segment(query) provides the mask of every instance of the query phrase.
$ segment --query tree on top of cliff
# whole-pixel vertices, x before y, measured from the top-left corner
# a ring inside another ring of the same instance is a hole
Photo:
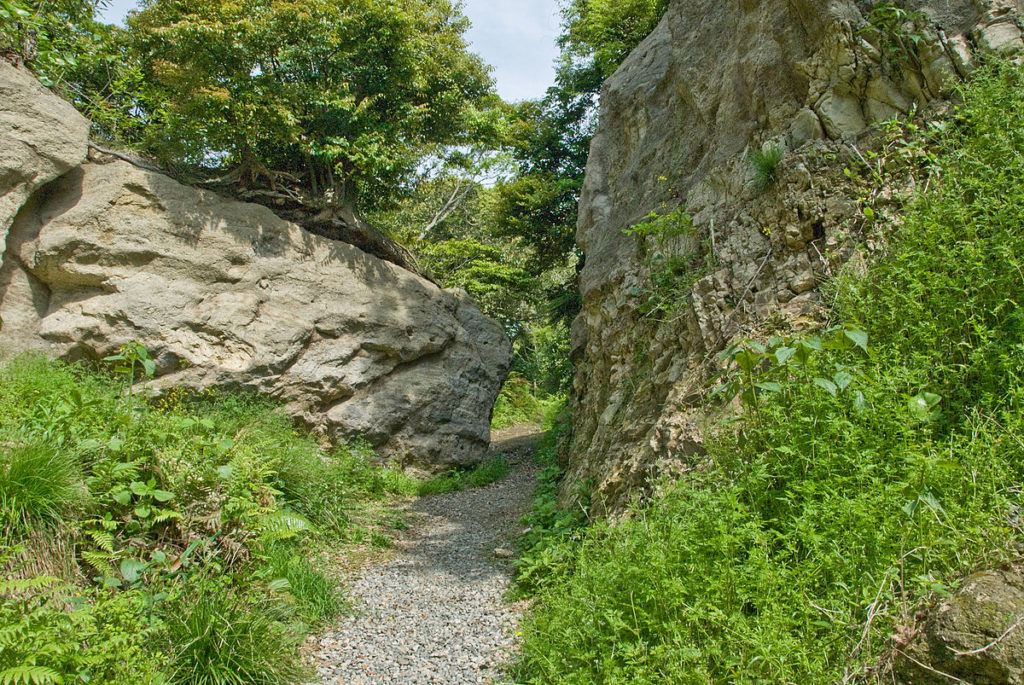
[[[444,154],[451,146],[469,145],[495,133],[499,120],[489,69],[468,50],[463,34],[469,23],[452,0],[150,0],[128,19],[128,36],[143,82],[143,96],[131,105],[133,114],[146,120],[141,146],[166,162],[226,174],[222,179],[246,189],[252,198],[278,205],[298,203],[317,209],[345,205],[365,206],[384,203],[427,156]]]

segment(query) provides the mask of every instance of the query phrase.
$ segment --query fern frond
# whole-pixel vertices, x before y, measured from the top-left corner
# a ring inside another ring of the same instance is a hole
[[[53,669],[42,666],[22,665],[0,671],[0,685],[43,685],[60,684],[64,682],[62,676]]]
[[[93,529],[88,531],[89,536],[100,549],[108,553],[113,554],[114,552],[114,536],[111,532],[104,530]]]
[[[168,509],[159,509],[153,518],[154,524],[164,523],[173,520],[179,520],[183,517],[179,512]]]
[[[89,551],[83,551],[81,554],[83,560],[97,572],[104,573],[110,570],[113,559],[112,555],[105,552]]]
[[[36,576],[36,577],[24,579],[13,579],[4,581],[0,581],[0,594],[18,593],[22,592],[40,590],[47,588],[59,582],[59,579],[51,576]]]
[[[293,512],[283,511],[276,511],[262,516],[259,520],[257,526],[263,538],[270,541],[278,541],[292,538],[302,532],[313,529],[312,524],[302,516]]]

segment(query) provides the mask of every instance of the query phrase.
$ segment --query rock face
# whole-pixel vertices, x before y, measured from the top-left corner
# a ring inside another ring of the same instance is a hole
[[[13,169],[0,179],[7,214],[0,215],[6,240],[0,272],[0,348],[46,350],[65,358],[102,358],[129,341],[143,342],[158,365],[154,387],[245,388],[280,397],[296,417],[334,438],[362,434],[385,453],[424,467],[473,464],[482,458],[489,440],[490,411],[511,362],[511,347],[500,325],[484,317],[465,293],[444,291],[425,279],[346,244],[311,235],[259,205],[235,202],[119,161],[107,164],[85,163],[88,123],[20,71],[0,64],[0,118],[23,137],[0,141],[0,158]]]
[[[89,124],[69,103],[55,97],[27,72],[12,67],[0,59],[0,131],[5,132],[0,147],[0,246],[6,242],[7,231],[19,209],[36,190],[84,161]],[[0,250],[0,268],[3,264],[3,254]]]
[[[959,592],[931,613],[920,632],[910,643],[896,650],[894,680],[902,685],[945,685],[951,682],[965,682],[974,685],[1018,685],[1024,682],[1024,574],[1017,568],[980,573],[968,578]]]
[[[605,86],[580,209],[578,239],[587,257],[582,277],[583,311],[572,330],[576,366],[574,431],[566,452],[569,470],[566,493],[584,481],[592,483],[596,509],[617,510],[664,469],[686,468],[702,450],[700,402],[718,355],[732,340],[761,331],[790,329],[815,316],[819,284],[850,260],[866,226],[857,189],[843,176],[843,168],[864,168],[859,159],[871,143],[870,125],[939,100],[975,64],[977,51],[1021,50],[1024,0],[908,0],[908,22],[889,28],[871,14],[876,3],[851,0],[727,0],[674,0],[657,29],[640,45]],[[693,222],[660,235],[624,233],[653,212],[668,214],[681,207]],[[751,152],[774,149],[784,154],[767,188],[756,185]],[[686,271],[691,281],[677,292],[665,292],[665,281],[684,282],[678,272]],[[673,279],[658,278],[673,269]]]

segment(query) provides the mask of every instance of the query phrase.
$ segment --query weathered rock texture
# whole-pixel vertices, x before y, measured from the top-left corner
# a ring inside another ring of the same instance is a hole
[[[903,685],[944,685],[962,681],[973,685],[1019,685],[1024,682],[1024,576],[1019,568],[1008,568],[977,574],[967,579],[956,595],[933,610],[919,633],[910,643],[897,649],[894,669],[895,681]]]
[[[8,229],[19,209],[36,190],[84,161],[89,124],[70,104],[52,95],[28,72],[14,68],[0,59],[0,129],[4,137],[0,145],[0,247],[5,243]],[[4,257],[0,249],[0,268]]]
[[[65,358],[102,358],[130,340],[143,343],[157,363],[156,386],[247,388],[284,399],[293,414],[335,438],[360,434],[387,453],[423,466],[470,464],[481,459],[489,441],[490,410],[510,365],[511,347],[501,327],[482,315],[465,293],[444,291],[423,278],[343,243],[314,236],[261,206],[229,200],[120,161],[107,164],[85,163],[87,122],[22,73],[4,65],[0,67],[0,119],[25,135],[0,141],[0,160],[17,160],[0,182],[6,208],[2,225],[6,238],[0,277],[0,346],[7,349],[43,348]],[[57,112],[57,119],[43,117],[39,112]]]
[[[865,228],[858,190],[842,174],[844,167],[859,168],[862,149],[873,144],[870,125],[940,99],[975,63],[978,50],[1017,50],[1023,47],[1021,25],[1024,0],[908,0],[907,10],[924,13],[922,24],[885,31],[872,27],[868,17],[875,3],[850,0],[674,0],[658,28],[640,45],[605,86],[581,204],[578,239],[587,256],[582,278],[583,311],[573,328],[577,372],[574,433],[567,449],[567,493],[582,482],[592,482],[596,508],[618,509],[664,468],[685,468],[701,450],[700,402],[716,357],[733,339],[767,329],[783,330],[815,315],[819,283],[851,258]],[[642,315],[642,305],[655,288],[653,276],[672,259],[690,264],[698,279],[672,307]],[[693,230],[664,238],[623,233],[653,211],[665,213],[681,205],[693,219]],[[754,188],[750,151],[772,144],[787,151],[768,190]]]

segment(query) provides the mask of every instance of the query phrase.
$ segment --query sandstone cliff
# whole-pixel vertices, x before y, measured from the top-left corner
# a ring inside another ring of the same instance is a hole
[[[940,99],[975,63],[978,51],[1019,50],[1022,43],[1023,0],[909,1],[906,21],[887,27],[870,13],[877,3],[848,0],[797,0],[793,2],[674,0],[661,23],[605,85],[581,203],[578,239],[587,256],[582,278],[583,312],[572,328],[576,363],[574,431],[567,449],[567,494],[580,483],[592,483],[596,508],[615,510],[649,485],[661,470],[687,468],[701,451],[702,398],[719,353],[738,337],[755,334],[761,326],[783,331],[815,319],[820,285],[854,255],[866,222],[857,192],[844,178],[843,168],[857,166],[874,124]],[[681,207],[693,222],[660,236],[624,233],[654,211],[665,215]],[[784,153],[770,188],[758,187],[750,161],[753,150],[774,149]],[[667,264],[674,264],[677,284],[681,265],[695,281],[668,301],[650,304]]]
[[[86,161],[89,123],[24,72],[0,62],[0,123],[6,134],[0,142],[0,318],[0,350],[43,349],[65,358],[103,358],[131,340],[143,343],[158,364],[153,387],[244,388],[280,397],[297,418],[335,438],[361,434],[387,454],[427,467],[473,464],[482,457],[489,441],[490,411],[511,362],[511,347],[500,325],[484,317],[464,292],[445,291],[413,273],[340,242],[315,236],[258,205],[235,202],[119,161],[103,164]]]

